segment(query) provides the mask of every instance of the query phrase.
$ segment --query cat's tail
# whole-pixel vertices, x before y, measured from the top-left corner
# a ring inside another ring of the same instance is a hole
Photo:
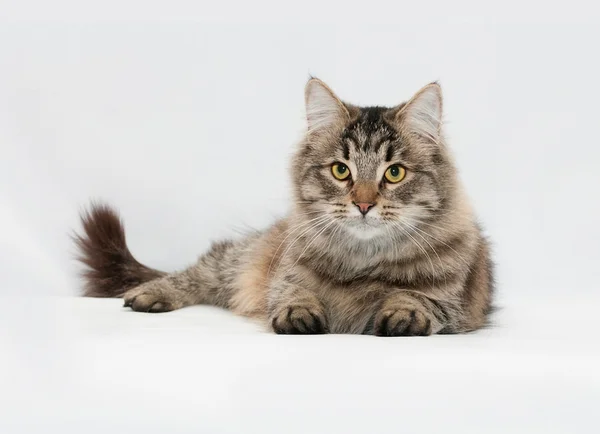
[[[82,273],[85,283],[83,295],[93,297],[119,297],[129,289],[151,280],[164,276],[166,273],[144,266],[135,259],[127,247],[124,228],[121,219],[115,210],[104,204],[92,203],[89,209],[80,215],[83,228],[82,234],[75,234],[73,238],[78,250],[77,258],[86,268]]]

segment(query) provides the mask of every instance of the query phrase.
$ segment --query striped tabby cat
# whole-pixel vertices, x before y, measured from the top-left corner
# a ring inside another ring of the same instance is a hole
[[[305,88],[307,131],[292,160],[294,204],[287,217],[274,223],[270,228],[241,239],[217,242],[191,268],[169,274],[141,265],[128,250],[122,225],[116,212],[107,206],[95,204],[82,216],[83,233],[75,238],[85,267],[85,295],[97,297],[123,297],[125,306],[140,312],[165,312],[196,304],[217,305],[242,315],[260,319],[279,334],[351,333],[384,336],[425,336],[434,333],[461,333],[484,327],[492,303],[492,274],[489,247],[477,223],[454,166],[442,130],[442,96],[439,84],[428,84],[407,102],[394,107],[359,107],[343,102],[322,81],[312,78]]]

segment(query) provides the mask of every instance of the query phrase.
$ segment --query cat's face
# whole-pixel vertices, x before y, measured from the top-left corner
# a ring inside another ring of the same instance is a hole
[[[393,108],[371,107],[362,108],[343,103],[319,80],[313,79],[308,83],[306,92],[308,127],[307,136],[294,160],[293,172],[298,209],[321,230],[345,230],[357,239],[369,239],[385,235],[409,234],[443,209],[445,195],[452,181],[454,172],[441,137],[441,93],[438,84],[427,85],[407,103]]]

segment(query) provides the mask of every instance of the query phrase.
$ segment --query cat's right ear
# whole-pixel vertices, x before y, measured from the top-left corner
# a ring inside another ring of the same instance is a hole
[[[326,84],[317,78],[311,78],[306,85],[305,90],[305,98],[307,122],[309,134],[327,131],[348,121],[350,117],[348,110],[342,102]]]

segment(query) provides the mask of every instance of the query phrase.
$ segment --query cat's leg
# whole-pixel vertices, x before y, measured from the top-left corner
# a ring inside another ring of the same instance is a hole
[[[197,273],[195,266],[182,272],[170,275],[144,283],[128,291],[123,295],[125,307],[129,307],[135,311],[158,313],[159,312],[165,312],[196,304],[214,304],[209,302],[210,298],[203,281]]]
[[[129,307],[134,311],[149,312],[165,312],[196,304],[208,304],[228,308],[228,302],[235,290],[234,279],[238,273],[239,263],[239,252],[245,248],[243,240],[237,243],[227,242],[214,244],[208,252],[199,258],[198,262],[184,271],[173,273],[160,278],[149,281],[131,289],[123,294],[124,306]]]
[[[380,336],[426,336],[448,330],[456,307],[454,304],[437,299],[418,291],[399,290],[393,292],[384,299],[374,319],[373,334]]]
[[[322,334],[328,332],[328,324],[323,305],[312,289],[318,283],[311,273],[299,266],[276,276],[271,283],[268,298],[268,310],[270,323],[274,331],[279,334]]]

